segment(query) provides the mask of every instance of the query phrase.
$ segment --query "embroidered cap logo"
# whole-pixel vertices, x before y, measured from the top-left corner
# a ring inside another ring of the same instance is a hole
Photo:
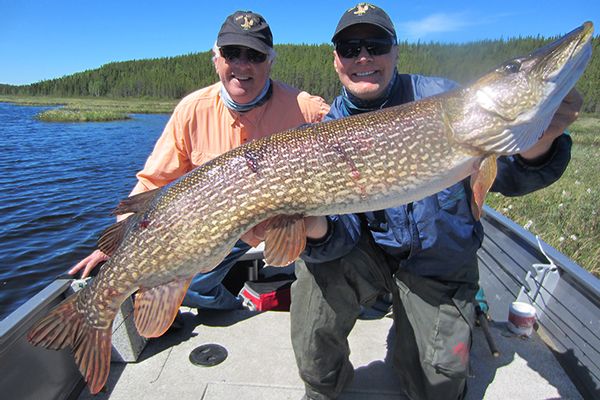
[[[377,8],[373,5],[368,3],[360,3],[355,7],[353,8],[348,10],[348,12],[353,11],[355,15],[362,15],[366,13],[369,9],[372,9]]]
[[[241,18],[243,21],[240,25],[241,28],[245,30],[249,30],[257,21],[255,21],[255,17],[251,15],[245,14],[246,15],[241,15],[235,18],[238,22]]]

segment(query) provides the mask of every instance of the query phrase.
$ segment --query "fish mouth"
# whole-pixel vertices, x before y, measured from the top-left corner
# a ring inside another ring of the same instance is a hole
[[[591,43],[594,30],[593,23],[588,21],[556,41],[549,44],[533,52],[528,58],[532,59],[536,65],[532,69],[541,75],[543,80],[547,82],[553,82],[557,84],[561,84],[565,77],[574,77],[575,82],[582,73],[591,57],[592,51]],[[572,79],[567,79],[564,84],[570,86],[573,84]]]
[[[523,60],[524,72],[529,75],[530,88],[538,87],[537,95],[531,93],[531,102],[520,111],[513,114],[514,120],[508,124],[515,138],[515,150],[522,152],[532,147],[546,130],[550,124],[555,113],[560,106],[563,100],[579,80],[591,58],[592,46],[593,24],[589,21],[553,42],[533,52]],[[526,63],[530,63],[530,67],[526,67]]]
[[[491,152],[504,155],[520,153],[532,147],[547,129],[566,95],[570,92],[583,73],[591,57],[592,47],[593,23],[587,22],[560,38],[532,52],[526,56],[509,60],[479,79],[471,87],[465,88],[469,100],[465,104],[468,112],[458,113],[459,117],[451,116],[454,137],[460,142],[467,143],[483,152]],[[461,115],[468,115],[468,118],[459,121]]]

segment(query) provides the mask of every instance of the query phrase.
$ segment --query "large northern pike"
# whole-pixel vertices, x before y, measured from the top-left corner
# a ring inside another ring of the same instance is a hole
[[[591,56],[592,23],[588,22],[562,38],[526,56],[508,61],[467,87],[405,105],[286,131],[243,145],[216,158],[161,189],[132,197],[119,204],[118,213],[136,213],[112,228],[100,239],[100,247],[111,256],[91,285],[65,300],[32,328],[28,339],[34,344],[57,350],[71,345],[77,363],[92,392],[98,392],[106,381],[109,369],[112,322],[122,302],[136,291],[134,316],[137,329],[146,337],[159,336],[167,330],[174,318],[193,275],[213,269],[228,253],[243,233],[264,220],[271,219],[265,241],[265,256],[271,264],[285,264],[297,257],[305,245],[304,216],[362,212],[401,205],[435,193],[469,176],[474,176],[474,191],[479,197],[474,208],[477,213],[484,195],[495,174],[480,173],[495,167],[495,156],[519,153],[531,147],[548,126],[555,111],[583,72]]]

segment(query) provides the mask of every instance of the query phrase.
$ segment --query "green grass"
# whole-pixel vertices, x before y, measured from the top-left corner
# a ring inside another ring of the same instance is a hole
[[[600,277],[600,184],[600,117],[587,115],[580,117],[570,128],[573,141],[572,159],[566,171],[559,181],[548,187],[528,195],[514,198],[505,197],[498,194],[489,194],[486,200],[489,205],[535,234],[595,275]]]
[[[0,102],[6,102],[16,104],[38,106],[59,105],[64,107],[39,114],[37,118],[44,121],[75,121],[79,122],[90,121],[102,121],[128,119],[128,114],[135,113],[171,113],[177,103],[177,100],[143,99],[118,99],[96,98],[60,98],[42,97],[0,96]]]
[[[129,114],[123,112],[108,110],[97,111],[93,110],[76,110],[60,108],[58,109],[48,110],[37,115],[36,119],[47,122],[80,122],[125,120],[130,118]]]

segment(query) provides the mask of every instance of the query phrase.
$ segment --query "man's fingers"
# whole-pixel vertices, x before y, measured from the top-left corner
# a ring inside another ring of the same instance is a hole
[[[308,238],[315,239],[319,239],[325,236],[327,232],[328,228],[328,223],[326,217],[322,216],[310,216],[305,218],[306,228],[306,233]]]
[[[97,264],[93,263],[89,262],[90,263],[87,263],[85,268],[82,274],[82,278],[86,278],[88,276],[92,270],[96,265]]]
[[[544,135],[547,138],[553,139],[561,134],[578,118],[583,103],[583,99],[580,93],[576,89],[572,89],[565,97],[556,111],[549,126]]]
[[[577,91],[578,90],[574,88],[564,97],[563,102],[576,105],[579,104],[579,109],[583,103],[583,98],[581,94]]]
[[[68,274],[74,275],[82,269],[83,269],[81,276],[81,278],[86,278],[90,273],[100,262],[108,260],[109,256],[99,250],[95,250],[95,251],[78,263],[68,271]]]
[[[579,92],[575,89],[572,89],[565,97],[561,103],[555,115],[563,115],[568,116],[570,120],[574,121],[578,116],[579,112],[583,105],[583,98]]]
[[[89,256],[79,262],[68,271],[69,276],[70,275],[74,275],[75,274],[85,266],[87,262],[87,259],[91,256]]]

